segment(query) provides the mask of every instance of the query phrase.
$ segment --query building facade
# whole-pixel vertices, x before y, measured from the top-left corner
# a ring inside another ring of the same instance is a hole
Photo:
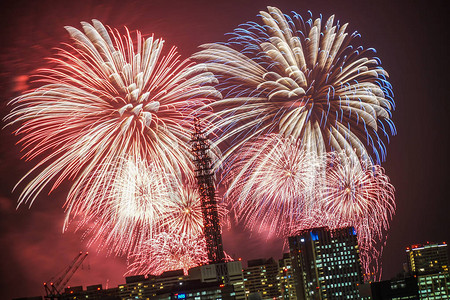
[[[279,267],[278,280],[280,295],[280,299],[291,300],[297,300],[294,277],[293,272],[292,265],[292,261],[289,253],[284,253],[283,258],[279,260]]]
[[[289,237],[289,243],[294,279],[296,283],[296,291],[297,299],[359,299],[358,285],[363,283],[363,278],[359,254],[356,232],[353,227],[349,227],[333,230],[325,228],[315,228],[301,231],[298,235]]]
[[[410,277],[382,281],[380,282],[374,282],[370,284],[371,290],[371,300],[407,300],[420,299],[419,295],[419,291],[417,281],[417,277],[412,276]]]
[[[175,270],[173,271],[167,271],[158,276],[150,275],[142,275],[132,276],[126,277],[126,283],[118,286],[118,296],[122,299],[151,299],[162,293],[170,291],[175,284],[178,284],[187,279],[184,275],[183,270]]]
[[[196,267],[189,269],[189,278],[194,280],[197,279],[202,281],[200,282],[219,282],[220,284],[229,285],[233,286],[234,291],[232,295],[237,299],[246,299],[245,292],[244,281],[242,264],[240,260],[228,262],[213,264],[209,264]]]
[[[449,294],[450,287],[450,274],[447,272],[443,272],[439,273],[423,275],[418,275],[418,287],[420,299],[450,299],[450,292]]]
[[[409,271],[414,274],[427,274],[436,273],[449,272],[449,267],[448,248],[446,243],[429,243],[425,244],[420,244],[412,245],[406,248],[406,252],[408,267]]]
[[[280,294],[279,288],[278,273],[278,263],[272,258],[267,259],[257,259],[248,261],[248,267],[244,271],[244,281],[246,293],[248,296],[254,294],[258,294],[260,299],[270,299],[279,298]]]

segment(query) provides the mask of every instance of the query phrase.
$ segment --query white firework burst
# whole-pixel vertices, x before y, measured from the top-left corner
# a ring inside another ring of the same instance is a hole
[[[210,104],[215,109],[216,125],[224,130],[218,142],[233,140],[228,155],[247,142],[256,139],[261,135],[274,132],[284,136],[300,140],[304,149],[310,152],[316,152],[319,156],[330,150],[343,151],[366,160],[373,154],[376,161],[385,160],[386,150],[381,135],[388,139],[390,134],[395,134],[395,128],[389,117],[394,106],[391,87],[387,79],[388,74],[381,66],[378,58],[372,56],[374,49],[364,50],[353,43],[358,34],[347,35],[347,25],[334,24],[334,15],[323,23],[321,18],[304,21],[300,15],[293,12],[293,16],[285,15],[276,7],[268,7],[268,12],[261,11],[262,24],[248,22],[238,27],[231,35],[229,42],[203,45],[204,50],[194,54],[195,58],[205,63],[206,67],[218,77],[220,83],[216,87],[222,92],[224,99]]]

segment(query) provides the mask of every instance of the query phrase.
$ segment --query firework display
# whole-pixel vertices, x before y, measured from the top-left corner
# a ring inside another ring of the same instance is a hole
[[[153,238],[143,244],[142,250],[130,257],[130,261],[126,275],[143,274],[150,274],[159,275],[165,271],[183,269],[186,275],[188,269],[207,262],[206,246],[204,237],[192,235],[169,233],[164,232],[157,235]]]
[[[238,219],[243,220],[246,226],[253,230],[263,231],[269,234],[274,233],[284,237],[288,236],[297,230],[296,222],[307,216],[316,191],[316,185],[321,182],[319,179],[325,166],[323,159],[317,157],[312,153],[303,151],[299,142],[291,138],[284,138],[272,133],[254,143],[244,145],[239,155],[240,159],[234,163],[229,171],[230,182],[228,198]]]
[[[75,205],[75,210],[69,212],[66,217],[66,228],[71,221],[76,220],[78,230],[85,230],[85,237],[89,239],[89,245],[95,245],[100,249],[106,249],[108,253],[113,253],[119,255],[132,255],[140,250],[142,245],[150,240],[156,235],[162,233],[190,236],[199,236],[203,234],[203,220],[200,195],[196,186],[192,184],[179,184],[177,180],[155,168],[153,164],[143,160],[137,161],[128,157],[120,160],[121,164],[114,169],[118,172],[113,177],[112,189],[105,188],[97,199],[95,210],[90,206],[80,202]],[[224,205],[218,205],[218,213],[221,220],[226,220],[227,211]]]
[[[389,183],[389,179],[384,173],[384,169],[378,165],[371,165],[361,161],[357,161],[344,155],[336,155],[334,152],[330,157],[327,168],[325,182],[325,186],[319,200],[321,209],[326,210],[329,214],[334,215],[336,219],[357,221],[368,218],[369,228],[375,231],[376,236],[381,237],[381,229],[387,229],[389,226],[389,221],[393,214],[395,209],[394,198],[394,187]]]
[[[102,191],[114,181],[109,174],[115,174],[116,159],[121,157],[130,156],[138,160],[149,160],[158,169],[179,179],[190,174],[189,145],[192,111],[200,106],[207,97],[218,96],[217,92],[209,85],[216,80],[211,74],[186,60],[182,62],[174,47],[168,52],[163,51],[164,40],[151,37],[144,39],[138,31],[134,42],[128,30],[123,36],[111,29],[110,34],[99,21],[93,20],[93,24],[82,22],[84,33],[73,27],[66,27],[74,42],[65,49],[61,49],[57,57],[50,60],[51,68],[40,70],[39,87],[11,101],[12,111],[6,118],[10,125],[18,124],[19,128],[15,132],[21,139],[26,159],[36,161],[35,166],[23,179],[32,178],[19,197],[19,203],[27,202],[31,204],[39,193],[48,185],[53,190],[65,180],[74,180],[67,201],[66,206],[70,211],[77,201],[85,201],[95,206]]]
[[[385,174],[383,168],[378,165],[372,165],[362,161],[347,157],[346,155],[333,153],[329,157],[324,185],[317,200],[317,204],[321,214],[327,215],[326,222],[329,227],[334,228],[349,226],[355,227],[358,237],[361,259],[366,276],[370,275],[379,278],[380,274],[378,260],[381,254],[385,240],[385,234],[389,227],[389,223],[395,211],[394,188]]]
[[[11,101],[12,110],[6,119],[10,126],[17,126],[15,134],[20,136],[25,159],[34,161],[35,165],[21,181],[29,180],[19,198],[19,203],[32,203],[45,188],[52,191],[65,181],[72,183],[65,205],[66,213],[65,229],[74,220],[78,229],[84,229],[90,243],[117,255],[131,255],[139,251],[148,240],[158,241],[157,235],[167,234],[183,236],[183,241],[201,233],[201,220],[197,211],[198,197],[190,192],[183,191],[185,182],[192,181],[193,176],[189,145],[194,112],[212,98],[221,96],[211,85],[216,81],[212,73],[204,72],[204,68],[188,60],[181,61],[174,47],[168,51],[163,50],[164,40],[152,37],[144,38],[139,31],[134,39],[127,28],[122,36],[118,30],[109,30],[96,19],[90,24],[82,21],[83,32],[73,27],[65,27],[72,39],[72,43],[59,50],[56,57],[50,59],[49,68],[40,70],[35,83],[38,87]]]
[[[179,200],[174,192],[177,187],[176,180],[165,174],[153,164],[143,160],[136,160],[130,156],[120,160],[116,168],[116,174],[110,176],[114,178],[110,186],[100,186],[102,194],[95,198],[94,194],[95,203],[89,204],[82,202],[77,202],[73,210],[69,210],[66,219],[66,227],[72,218],[78,220],[77,225],[78,229],[85,230],[90,244],[98,245],[99,249],[105,249],[110,253],[125,255],[138,250],[142,244],[160,232],[167,216],[172,213],[171,203],[175,203]]]
[[[219,87],[224,99],[210,104],[215,110],[215,125],[224,130],[218,142],[233,140],[233,144],[227,153],[231,153],[239,146],[264,134],[274,132],[286,137],[292,137],[301,141],[304,149],[321,155],[328,150],[343,151],[368,160],[371,154],[377,163],[385,159],[386,151],[382,136],[388,138],[390,134],[395,134],[395,128],[389,117],[394,105],[392,98],[391,86],[387,80],[388,73],[382,68],[378,59],[371,56],[375,51],[353,45],[353,40],[359,35],[346,33],[347,24],[335,26],[333,15],[323,25],[321,18],[304,21],[301,16],[295,13],[291,16],[285,15],[277,8],[269,7],[267,12],[261,11],[263,24],[249,22],[242,25],[233,32],[229,42],[203,45],[203,49],[193,57],[205,63],[206,67],[219,78]]]
[[[181,60],[175,49],[163,50],[164,40],[130,33],[107,28],[97,20],[81,23],[83,31],[66,26],[72,42],[59,49],[56,57],[50,59],[48,68],[40,70],[34,83],[37,87],[10,102],[12,108],[5,120],[19,138],[25,158],[35,164],[16,186],[26,184],[18,199],[19,204],[32,204],[42,192],[51,192],[65,182],[71,184],[65,204],[65,229],[75,222],[75,229],[84,231],[89,244],[112,254],[126,256],[129,261],[127,275],[160,274],[165,271],[189,268],[210,262],[223,262],[231,259],[222,249],[220,221],[226,221],[230,213],[249,230],[285,238],[307,228],[327,226],[332,229],[353,225],[357,232],[362,265],[367,277],[380,278],[379,258],[382,252],[390,222],[395,212],[394,188],[380,164],[386,159],[386,141],[397,132],[390,116],[395,106],[387,72],[383,69],[374,49],[365,49],[355,44],[358,33],[347,34],[347,24],[335,23],[334,15],[324,22],[321,17],[304,19],[297,13],[286,15],[274,7],[268,7],[268,12],[260,12],[262,23],[247,22],[235,29],[227,43],[206,44],[188,60]],[[215,179],[219,171],[223,179],[224,203],[217,203]],[[216,260],[211,259],[212,248],[220,254]],[[210,144],[208,137],[211,133],[216,139]]]
[[[275,134],[271,134],[257,143],[253,143],[242,148],[241,160],[232,165],[228,173],[232,179],[229,188],[228,200],[230,201],[237,219],[250,229],[270,234],[274,233],[282,237],[294,235],[298,232],[306,229],[325,226],[333,229],[350,226],[357,230],[362,265],[366,275],[378,279],[381,274],[378,262],[381,255],[390,221],[395,211],[394,189],[382,167],[343,153],[333,152],[320,157],[313,156],[290,138],[283,138]]]
[[[196,236],[202,234],[203,230],[203,220],[201,208],[201,198],[195,185],[188,185],[184,187],[180,186],[174,192],[175,196],[167,203],[167,208],[162,225],[167,228],[168,231],[173,231],[176,235],[184,234]]]
[[[208,259],[206,243],[203,231],[203,219],[201,201],[200,195],[196,186],[187,184],[172,191],[172,197],[167,197],[162,203],[165,209],[159,222],[155,223],[153,227],[155,230],[154,234],[145,241],[141,241],[140,246],[134,247],[133,252],[128,253],[128,259],[129,263],[126,275],[147,274],[159,275],[165,271],[183,269],[186,274],[188,269],[199,265],[208,263]],[[227,210],[221,203],[217,208],[220,221],[224,221],[227,216]],[[231,257],[224,252],[225,261],[232,261]]]

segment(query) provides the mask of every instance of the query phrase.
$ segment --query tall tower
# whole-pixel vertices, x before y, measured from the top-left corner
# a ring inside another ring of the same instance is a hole
[[[221,232],[217,207],[217,200],[215,196],[215,188],[213,176],[213,171],[211,165],[211,159],[208,154],[210,148],[208,139],[200,124],[200,120],[196,118],[194,122],[194,133],[192,137],[192,148],[193,160],[195,167],[195,174],[197,181],[201,198],[204,232],[206,243],[209,263],[213,264],[225,262],[225,258],[223,248]]]

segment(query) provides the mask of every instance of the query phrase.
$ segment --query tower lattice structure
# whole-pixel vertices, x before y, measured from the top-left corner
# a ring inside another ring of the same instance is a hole
[[[225,260],[222,241],[221,230],[217,206],[217,201],[215,193],[214,177],[212,168],[211,159],[208,153],[210,150],[210,145],[207,136],[200,123],[200,120],[196,119],[194,123],[194,133],[191,140],[192,144],[193,161],[195,166],[195,177],[196,177],[201,199],[203,222],[204,226],[203,231],[205,236],[207,249],[208,257],[210,263],[223,263]]]

